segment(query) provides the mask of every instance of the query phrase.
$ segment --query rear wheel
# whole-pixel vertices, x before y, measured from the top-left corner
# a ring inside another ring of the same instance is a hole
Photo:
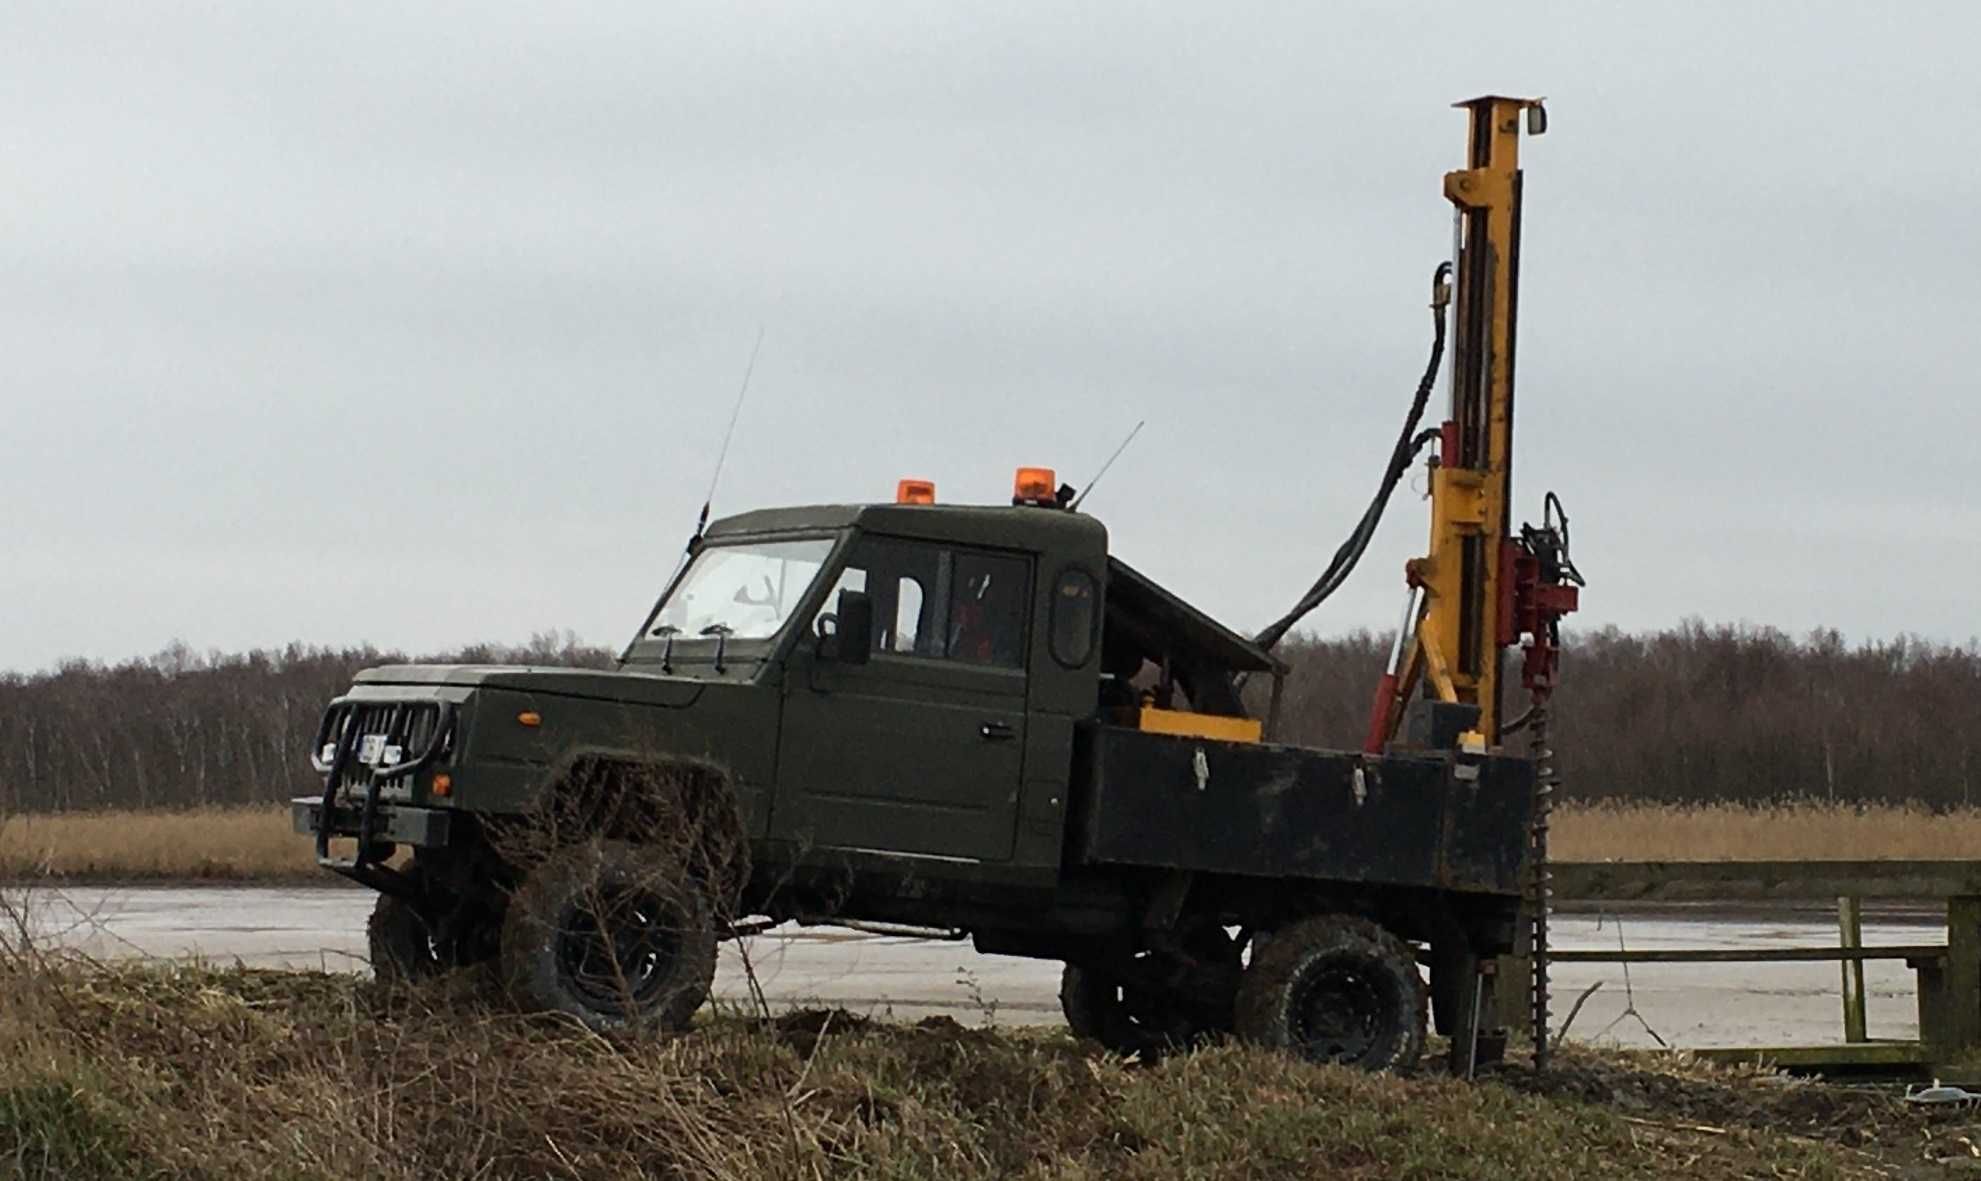
[[[1239,985],[1236,1010],[1238,1033],[1249,1041],[1288,1050],[1311,1061],[1352,1065],[1371,1070],[1409,1069],[1420,1058],[1425,1037],[1427,993],[1411,946],[1369,919],[1324,914],[1280,928],[1255,954]]]
[[[511,898],[500,938],[504,979],[514,999],[526,1009],[567,1013],[594,1029],[683,1028],[709,993],[715,965],[717,936],[704,886],[658,848],[621,841],[597,840],[554,851],[530,873]]]

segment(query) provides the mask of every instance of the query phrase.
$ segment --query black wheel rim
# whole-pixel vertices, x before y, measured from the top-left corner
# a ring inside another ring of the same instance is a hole
[[[1122,1053],[1155,1053],[1184,1048],[1194,1041],[1196,1032],[1186,1016],[1147,991],[1126,986],[1112,980],[1103,980],[1096,989],[1102,1023],[1101,1039],[1109,1048]]]
[[[667,969],[681,949],[680,923],[676,909],[655,891],[629,888],[606,888],[591,892],[568,909],[557,936],[556,950],[559,972],[569,987],[592,1008],[621,1015],[646,1010],[661,998],[667,982]]]
[[[1365,1061],[1375,1051],[1394,1022],[1395,999],[1382,977],[1355,959],[1334,958],[1321,961],[1302,973],[1289,999],[1289,1024],[1295,1045],[1311,1060],[1345,1064]]]
[[[1107,1003],[1124,1034],[1124,1039],[1151,1047],[1181,1047],[1193,1039],[1193,1031],[1188,1019],[1162,997],[1143,990],[1111,983],[1106,992]]]
[[[423,918],[409,907],[400,904],[392,919],[380,926],[387,933],[384,952],[392,966],[407,975],[416,977],[433,973],[453,965],[447,947]]]
[[[1196,1043],[1207,1031],[1217,1027],[1215,1020],[1191,1007],[1185,999],[1141,981],[1129,981],[1096,971],[1091,986],[1109,1039],[1121,1050],[1157,1052],[1185,1049]],[[1136,957],[1144,970],[1151,970],[1149,953]],[[1218,932],[1225,946],[1216,949],[1216,954],[1225,954],[1230,941]]]

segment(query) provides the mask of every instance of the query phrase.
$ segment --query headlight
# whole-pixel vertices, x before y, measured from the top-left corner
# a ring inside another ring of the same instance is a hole
[[[357,755],[358,761],[363,765],[377,767],[390,767],[402,762],[404,753],[403,746],[396,744],[388,744],[386,734],[368,734],[361,737]]]

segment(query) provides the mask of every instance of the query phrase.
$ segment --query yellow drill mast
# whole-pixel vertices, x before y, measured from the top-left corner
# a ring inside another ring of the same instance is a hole
[[[1533,554],[1511,538],[1509,516],[1522,175],[1517,162],[1521,135],[1545,130],[1545,112],[1538,100],[1486,96],[1459,104],[1469,115],[1468,166],[1444,177],[1444,194],[1455,206],[1455,260],[1451,291],[1438,290],[1439,303],[1455,295],[1449,414],[1442,427],[1431,477],[1432,519],[1428,554],[1407,564],[1410,600],[1372,716],[1367,749],[1376,754],[1393,738],[1410,697],[1421,681],[1435,701],[1463,708],[1446,712],[1463,745],[1484,749],[1499,744],[1502,729],[1500,652],[1531,631],[1541,650],[1530,644],[1528,685],[1544,695],[1553,675],[1552,618],[1536,617],[1535,609],[1573,610],[1574,589],[1531,569]]]

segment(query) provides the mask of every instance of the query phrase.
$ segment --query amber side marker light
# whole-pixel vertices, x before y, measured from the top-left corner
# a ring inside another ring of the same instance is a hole
[[[1022,467],[1016,470],[1012,501],[1014,505],[1052,506],[1056,504],[1057,477],[1052,468]]]
[[[915,504],[930,505],[935,503],[935,485],[932,481],[917,479],[903,479],[898,481],[895,500],[896,504]]]
[[[447,797],[451,795],[452,785],[451,774],[444,772],[434,774],[431,786],[432,794],[437,797]]]
[[[518,713],[516,720],[521,726],[533,728],[538,727],[542,724],[542,717],[537,711],[527,710]]]

